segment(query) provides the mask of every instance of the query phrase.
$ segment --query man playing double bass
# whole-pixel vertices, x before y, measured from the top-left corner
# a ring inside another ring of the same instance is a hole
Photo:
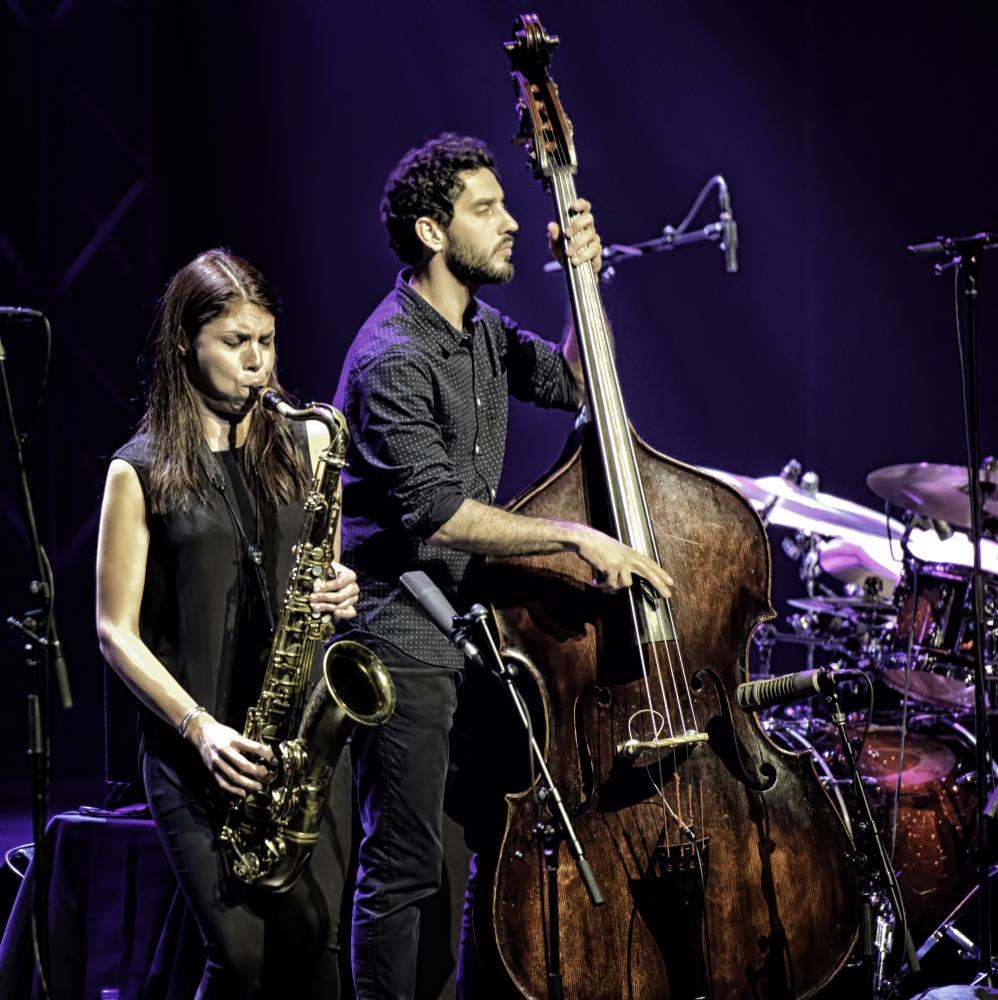
[[[381,207],[391,245],[405,265],[393,288],[360,329],[347,356],[334,401],[347,417],[351,438],[344,477],[343,558],[356,569],[360,585],[356,639],[370,646],[390,669],[397,691],[397,709],[385,726],[365,730],[353,739],[353,756],[363,832],[353,916],[352,960],[358,997],[384,999],[413,997],[419,929],[419,903],[439,887],[442,861],[442,813],[449,733],[463,659],[398,585],[401,573],[421,568],[454,600],[473,553],[503,556],[574,552],[592,566],[595,585],[612,590],[627,588],[640,576],[668,598],[673,581],[658,564],[589,525],[522,516],[494,506],[503,461],[509,395],[547,407],[576,409],[585,392],[574,331],[569,328],[560,348],[527,332],[475,297],[480,286],[510,281],[516,221],[507,210],[491,154],[480,141],[447,133],[406,153],[388,179]],[[588,201],[578,199],[573,223],[562,235],[554,222],[547,227],[553,254],[564,266],[600,268],[601,248]]]

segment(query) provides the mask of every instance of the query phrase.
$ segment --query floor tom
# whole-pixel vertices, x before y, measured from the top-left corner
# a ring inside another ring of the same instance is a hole
[[[974,883],[976,868],[974,738],[960,724],[932,716],[913,718],[905,740],[893,862],[897,871],[914,943],[921,945]],[[811,751],[820,778],[852,831],[858,819],[852,786],[835,727],[826,720],[812,718],[789,723],[776,719],[767,720],[770,736],[785,749]],[[873,813],[888,850],[894,797],[901,746],[901,729],[896,726],[872,725],[858,763]],[[862,724],[849,723],[850,738],[861,736]]]

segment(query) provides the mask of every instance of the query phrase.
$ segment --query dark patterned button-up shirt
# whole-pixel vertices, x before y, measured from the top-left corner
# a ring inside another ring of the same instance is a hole
[[[343,479],[342,559],[360,578],[357,629],[393,642],[411,656],[435,664],[459,668],[463,658],[433,626],[398,583],[399,576],[408,570],[423,569],[453,602],[460,602],[460,586],[470,559],[469,554],[425,542],[458,510],[465,497],[490,505],[495,499],[503,464],[509,395],[547,407],[575,408],[576,393],[572,375],[556,346],[522,330],[494,309],[478,301],[464,331],[456,329],[406,283],[410,272],[402,271],[392,291],[362,326],[348,353],[333,402],[346,416],[351,437]]]

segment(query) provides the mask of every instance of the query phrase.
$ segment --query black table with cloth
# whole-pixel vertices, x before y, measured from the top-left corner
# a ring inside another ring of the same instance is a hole
[[[52,817],[46,831],[52,859],[48,902],[51,946],[50,993],[52,1000],[80,1000],[101,997],[101,990],[117,990],[120,1000],[186,1000],[194,995],[204,962],[202,946],[150,819],[69,812]],[[34,881],[30,867],[15,902],[0,947],[0,1000],[21,1000],[40,996],[33,968],[31,925]]]

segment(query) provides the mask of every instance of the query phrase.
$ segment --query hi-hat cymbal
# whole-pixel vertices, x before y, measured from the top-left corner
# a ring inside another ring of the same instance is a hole
[[[896,609],[890,601],[859,595],[829,595],[815,598],[796,598],[787,600],[788,605],[802,610],[839,617],[856,618],[871,618],[890,619],[896,616]]]
[[[866,484],[874,493],[897,507],[963,528],[971,528],[971,515],[967,469],[961,466],[922,462],[884,467],[869,473]],[[998,517],[998,470],[988,469],[980,473],[985,513]]]

